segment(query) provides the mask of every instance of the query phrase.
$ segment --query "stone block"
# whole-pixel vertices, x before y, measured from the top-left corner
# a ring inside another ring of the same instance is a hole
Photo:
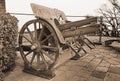
[[[119,74],[120,76],[120,65],[111,65],[108,71],[108,72],[116,74]]]
[[[120,75],[112,73],[107,73],[105,79],[104,77],[104,81],[120,81]]]

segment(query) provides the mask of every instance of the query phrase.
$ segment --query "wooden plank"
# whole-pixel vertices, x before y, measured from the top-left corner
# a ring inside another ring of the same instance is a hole
[[[74,36],[78,36],[87,34],[95,32],[99,30],[100,26],[99,24],[91,24],[93,25],[89,25],[85,27],[81,27],[78,29],[65,31],[62,32],[63,37],[65,38]]]
[[[64,24],[58,26],[59,29],[62,30],[70,29],[72,27],[78,27],[89,24],[92,22],[97,22],[97,17],[94,17],[86,19],[73,22],[71,22]]]

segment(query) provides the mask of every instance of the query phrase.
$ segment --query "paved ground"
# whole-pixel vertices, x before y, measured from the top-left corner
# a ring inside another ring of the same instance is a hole
[[[18,57],[17,61],[17,65],[13,72],[10,73],[5,79],[5,81],[120,81],[120,52],[118,52],[109,47],[100,46],[96,46],[96,48],[89,51],[90,52],[78,60],[70,60],[65,63],[61,66],[55,70],[56,75],[53,79],[49,80],[39,77],[35,76],[22,72],[23,67],[23,63],[21,62],[21,58]],[[115,47],[120,46],[120,42],[118,46],[118,44],[113,44]]]

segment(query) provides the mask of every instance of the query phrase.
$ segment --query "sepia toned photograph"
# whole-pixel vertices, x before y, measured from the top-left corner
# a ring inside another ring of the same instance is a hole
[[[120,0],[0,0],[0,81],[120,81]]]

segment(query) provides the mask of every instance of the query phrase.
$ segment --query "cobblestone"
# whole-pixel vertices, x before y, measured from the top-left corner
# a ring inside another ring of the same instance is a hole
[[[53,78],[52,81],[69,81],[69,79],[70,79],[77,73],[73,71],[66,71],[66,72],[62,74],[59,76]]]
[[[112,73],[107,73],[105,79],[104,77],[104,81],[120,81],[120,75]]]
[[[87,69],[86,70],[90,71],[94,71],[96,67],[97,67],[101,60],[101,59],[96,58],[94,59],[87,65],[83,67]]]
[[[106,72],[95,70],[92,72],[92,76],[100,79],[104,79],[105,75],[106,77]]]
[[[119,65],[120,63],[119,61],[118,63],[118,59],[112,58],[103,58],[104,60],[111,64],[115,65]]]
[[[96,71],[103,72],[107,72],[108,71],[108,67],[100,67],[100,66],[96,68]]]
[[[101,67],[107,67],[107,69],[110,65],[111,64],[103,60],[102,61],[99,65]]]
[[[119,74],[120,76],[120,65],[111,65],[108,71],[112,73]]]
[[[71,66],[70,70],[72,71],[75,70],[73,71],[78,72],[83,68],[79,66]]]
[[[70,80],[69,81],[82,81],[82,80],[79,80],[82,78],[78,76],[72,76],[74,77]],[[83,81],[84,81],[86,80],[83,80]]]

